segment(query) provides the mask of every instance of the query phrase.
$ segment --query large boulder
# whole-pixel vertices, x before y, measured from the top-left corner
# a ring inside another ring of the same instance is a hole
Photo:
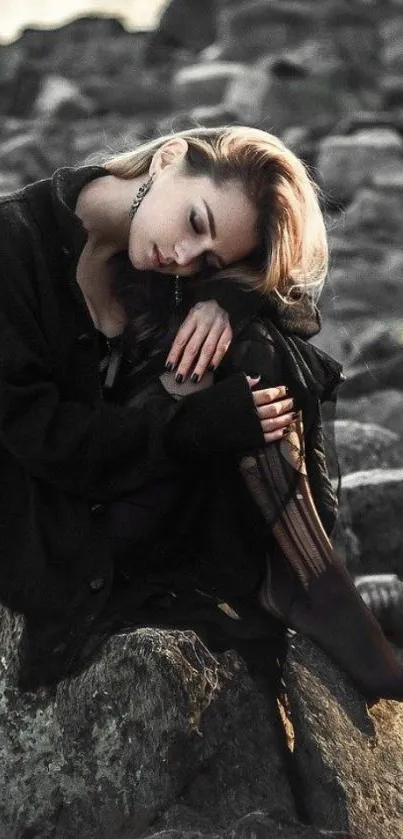
[[[403,494],[403,466],[393,468],[378,468],[354,472],[344,476],[342,483],[340,514],[342,520],[348,521],[357,543],[357,549],[348,562],[350,571],[355,574],[394,572],[403,578],[403,554],[402,550],[403,538],[402,504]]]
[[[249,813],[263,810],[266,818],[284,818],[285,824],[297,816],[288,774],[286,740],[269,674],[258,682],[252,680],[241,657],[233,651],[213,656],[193,631],[142,629],[111,637],[97,652],[84,671],[60,683],[56,691],[19,694],[15,686],[16,648],[22,629],[22,620],[1,609],[2,654],[0,680],[1,750],[0,771],[2,794],[0,805],[1,835],[10,839],[31,835],[39,839],[91,839],[95,836],[120,839],[146,831],[161,813],[180,802],[198,817],[200,826],[210,831],[226,828]],[[267,668],[267,651],[262,664]]]
[[[200,106],[220,105],[225,98],[228,87],[233,80],[248,71],[244,64],[229,62],[216,62],[211,64],[193,64],[174,73],[172,93],[174,105],[178,110],[190,109]]]
[[[366,185],[376,173],[382,172],[391,173],[401,170],[403,163],[403,141],[395,130],[384,128],[375,128],[371,130],[361,130],[355,134],[346,136],[332,135],[322,140],[320,144],[317,167],[326,192],[332,200],[347,202],[351,200],[358,188]]]
[[[338,419],[345,419],[356,420],[365,423],[374,423],[395,432],[400,436],[402,432],[403,390],[385,388],[387,389],[377,390],[370,393],[357,396],[351,396],[348,398],[339,398],[337,405],[337,415]]]
[[[351,420],[336,420],[334,432],[341,474],[344,476],[353,472],[377,469],[385,469],[399,467],[403,467],[403,437],[388,429],[374,423],[367,423]]]
[[[321,650],[307,639],[296,636],[291,643],[283,673],[289,705],[289,711],[295,731],[294,756],[299,782],[310,821],[317,827],[331,831],[344,831],[355,839],[403,839],[403,703],[383,700],[372,706],[369,712],[363,699],[343,672],[331,662]]]

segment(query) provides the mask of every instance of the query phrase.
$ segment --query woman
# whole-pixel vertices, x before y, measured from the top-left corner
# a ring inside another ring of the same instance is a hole
[[[306,597],[313,606],[310,548],[320,558],[313,563],[325,596],[328,577],[341,576],[341,592],[365,635],[380,672],[373,684],[366,671],[356,681],[369,696],[402,691],[402,677],[380,630],[334,558],[322,522],[331,530],[335,500],[322,455],[318,406],[340,382],[340,365],[306,345],[306,338],[318,330],[318,313],[306,291],[320,290],[326,271],[326,236],[315,190],[303,165],[275,137],[253,129],[198,130],[160,139],[99,166],[60,170],[53,176],[1,201],[1,430],[4,491],[1,526],[5,534],[0,583],[1,600],[26,616],[26,628],[21,646],[20,684],[23,689],[55,681],[71,669],[94,636],[147,620],[166,626],[216,620],[239,636],[265,637],[288,621],[322,642],[323,626],[315,620],[315,609],[306,617]],[[291,519],[299,518],[300,553],[284,530],[294,498],[301,497]],[[229,311],[234,341],[225,316],[215,303],[203,306],[205,296]],[[306,538],[305,508],[317,529]],[[325,637],[324,644],[344,664],[343,654]],[[179,316],[194,304],[173,342]],[[289,425],[291,446],[278,442]],[[314,501],[303,470],[309,463]],[[273,480],[276,453],[282,483]],[[178,401],[183,386],[196,390]],[[294,396],[298,397],[298,415],[292,414]],[[355,676],[355,658],[346,665]]]

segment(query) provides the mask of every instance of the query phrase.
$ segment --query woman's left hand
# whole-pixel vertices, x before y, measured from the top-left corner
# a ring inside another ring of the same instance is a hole
[[[221,362],[231,342],[233,335],[227,312],[220,307],[216,301],[211,300],[198,303],[192,308],[178,331],[167,359],[166,366],[167,370],[176,370],[175,378],[178,383],[183,382],[188,374],[192,370],[191,381],[195,382],[199,381],[207,369],[215,369]]]

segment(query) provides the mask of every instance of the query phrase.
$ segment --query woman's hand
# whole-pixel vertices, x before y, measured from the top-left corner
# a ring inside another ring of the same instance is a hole
[[[190,311],[177,333],[166,362],[166,369],[170,371],[177,367],[175,378],[178,384],[182,383],[192,369],[191,381],[197,383],[207,370],[213,370],[220,364],[231,342],[233,335],[227,312],[220,307],[215,300],[197,303]]]
[[[288,428],[298,417],[298,412],[294,411],[294,402],[293,398],[288,396],[288,392],[286,386],[279,386],[265,389],[252,391],[252,395],[259,418],[266,443],[272,442],[281,438]],[[253,377],[246,375],[249,386],[252,388],[256,386],[261,376]]]

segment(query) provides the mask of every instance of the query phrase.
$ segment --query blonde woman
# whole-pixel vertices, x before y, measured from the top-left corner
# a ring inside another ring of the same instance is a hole
[[[315,303],[327,271],[327,238],[315,188],[303,164],[276,137],[256,129],[237,127],[193,130],[158,139],[97,166],[67,168],[0,201],[1,243],[0,418],[3,476],[0,596],[5,605],[26,615],[19,679],[21,689],[50,684],[84,662],[83,647],[103,634],[144,623],[197,626],[202,630],[217,624],[230,646],[232,637],[272,639],[275,656],[287,624],[306,632],[328,650],[368,697],[402,696],[402,675],[381,630],[361,600],[328,541],[337,505],[321,447],[320,403],[334,393],[341,376],[340,365],[308,344],[307,339],[321,328]],[[343,623],[351,617],[361,654],[342,632],[334,643],[334,624]],[[336,590],[337,604],[325,601]]]

